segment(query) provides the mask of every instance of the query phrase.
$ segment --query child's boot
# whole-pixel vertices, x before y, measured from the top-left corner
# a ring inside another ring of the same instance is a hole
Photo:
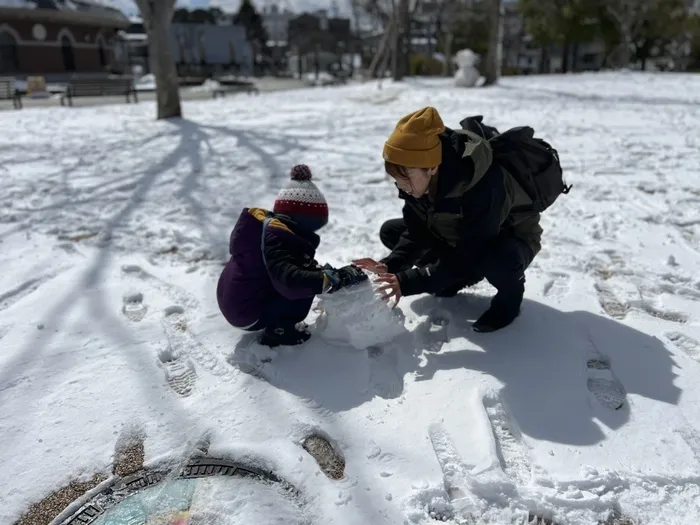
[[[311,334],[307,331],[303,329],[299,329],[293,325],[291,326],[287,326],[269,327],[265,329],[260,339],[260,344],[271,347],[282,346],[294,346],[302,344],[309,340]]]

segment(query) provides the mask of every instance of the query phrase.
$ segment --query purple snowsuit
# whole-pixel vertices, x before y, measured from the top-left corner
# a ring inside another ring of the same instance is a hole
[[[257,330],[269,327],[292,326],[301,321],[308,315],[314,296],[323,292],[325,280],[321,269],[314,258],[320,239],[314,232],[294,231],[294,223],[284,216],[280,216],[261,208],[244,208],[230,236],[229,252],[231,256],[219,279],[217,287],[217,299],[220,310],[230,324],[241,329]]]

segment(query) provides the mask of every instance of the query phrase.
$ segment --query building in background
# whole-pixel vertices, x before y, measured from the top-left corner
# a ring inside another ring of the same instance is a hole
[[[12,75],[19,79],[37,75],[43,76],[49,81],[61,81],[76,73],[96,73],[110,71],[118,60],[113,51],[117,32],[128,27],[129,21],[119,10],[88,0],[37,0],[30,2],[0,0],[0,75]]]
[[[277,4],[273,4],[264,8],[261,13],[264,27],[268,34],[268,46],[273,47],[286,47],[288,40],[288,23],[298,15],[287,8],[281,9]]]
[[[243,27],[232,23],[220,24],[172,23],[170,36],[172,54],[179,75],[183,77],[210,77],[220,73],[251,74],[253,65],[253,51]],[[125,58],[125,68],[132,71],[136,68],[143,73],[150,73],[147,33],[140,18],[133,17],[128,28],[120,34]]]
[[[329,18],[326,11],[320,10],[312,13],[304,13],[290,20],[288,26],[289,58],[289,68],[294,75],[300,77],[309,72],[317,73],[326,72],[341,76],[351,75],[355,65],[354,56],[354,40],[350,20],[346,18],[336,17]]]
[[[271,69],[279,74],[288,72],[288,54],[289,50],[288,41],[288,28],[290,20],[298,16],[286,6],[282,8],[275,3],[270,5],[266,5],[261,12],[264,27],[268,35],[267,50],[271,63]]]

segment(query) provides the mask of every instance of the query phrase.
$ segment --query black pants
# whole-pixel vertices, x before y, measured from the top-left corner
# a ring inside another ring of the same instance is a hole
[[[277,295],[266,306],[260,319],[252,326],[246,329],[249,331],[256,331],[268,328],[290,328],[305,319],[310,312],[313,301],[313,296],[307,299],[291,300]]]
[[[519,308],[521,303],[524,290],[524,273],[534,258],[532,250],[523,240],[512,236],[503,235],[487,247],[482,257],[473,268],[464,268],[464,278],[459,280],[456,284],[438,295],[451,295],[466,286],[471,286],[485,279],[499,291],[491,305],[510,309]],[[388,249],[393,250],[403,233],[407,229],[403,219],[392,219],[385,222],[380,229],[380,238],[382,242]],[[426,238],[425,247],[415,264],[421,266],[436,262],[444,251],[444,247],[436,248]]]

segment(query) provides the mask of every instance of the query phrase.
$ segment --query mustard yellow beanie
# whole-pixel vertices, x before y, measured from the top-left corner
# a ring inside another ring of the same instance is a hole
[[[433,107],[428,106],[405,116],[398,122],[394,130],[384,145],[383,152],[384,160],[404,167],[423,168],[430,168],[438,166],[442,160],[442,149],[439,134],[445,131],[445,127],[437,110]]]

